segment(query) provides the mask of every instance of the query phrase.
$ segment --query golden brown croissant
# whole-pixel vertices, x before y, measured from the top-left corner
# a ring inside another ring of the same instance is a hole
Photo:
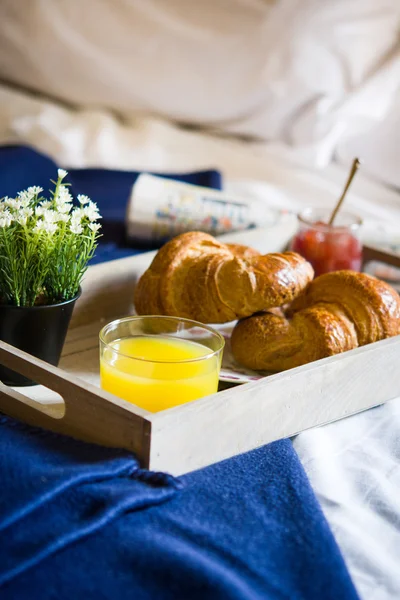
[[[286,315],[279,315],[266,312],[252,316],[238,323],[232,333],[231,344],[234,357],[242,365],[255,370],[280,371],[288,369],[389,337],[400,334],[400,298],[397,292],[387,284],[369,275],[347,271],[339,271],[318,276],[301,295],[295,300]]]
[[[295,299],[313,278],[312,266],[297,254],[291,252],[262,255],[256,251],[244,246],[222,244],[210,235],[199,232],[189,232],[176,237],[160,249],[149,268],[140,279],[135,290],[134,302],[137,313],[185,317],[206,323],[224,323],[248,316],[258,311],[282,305]]]

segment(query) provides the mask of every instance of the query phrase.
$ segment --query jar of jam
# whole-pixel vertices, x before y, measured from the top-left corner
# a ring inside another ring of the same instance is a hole
[[[350,213],[340,212],[337,216],[333,225],[329,225],[330,212],[319,209],[307,208],[298,215],[299,228],[297,233],[293,239],[290,248],[293,252],[297,252],[312,264],[316,276],[329,272],[341,270],[347,270],[360,271],[362,264],[362,244],[359,237],[360,229],[362,222],[360,218]]]

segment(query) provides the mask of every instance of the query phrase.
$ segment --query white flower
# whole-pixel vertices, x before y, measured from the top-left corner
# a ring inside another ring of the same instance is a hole
[[[26,208],[30,206],[31,204],[31,200],[27,199],[20,199],[21,203],[21,207],[24,208]]]
[[[40,233],[44,231],[45,231],[45,227],[46,225],[44,221],[42,220],[38,220],[35,225],[33,229],[33,232],[36,233]]]
[[[43,214],[43,219],[45,223],[52,224],[56,223],[58,220],[58,214],[55,210],[44,209]]]
[[[73,200],[72,196],[68,190],[67,186],[63,185],[62,184],[59,188],[57,197],[56,199],[57,203],[68,203],[73,201]]]
[[[71,214],[71,221],[72,221],[78,224],[82,222],[80,221],[85,217],[85,213],[83,208],[74,208],[74,209]]]
[[[88,220],[91,223],[102,217],[98,212],[97,204],[89,200],[85,206],[78,207],[73,209],[71,213],[71,231],[82,233],[83,230],[81,226],[83,222],[87,223]],[[97,227],[91,230],[96,231],[100,228]]]
[[[27,222],[27,217],[23,215],[21,215],[15,218],[16,222],[22,226],[25,226]]]
[[[23,204],[25,206],[26,206],[39,194],[43,191],[43,188],[42,188],[38,186],[31,186],[26,190],[20,191],[17,195],[19,199]]]
[[[66,223],[70,221],[69,220],[70,218],[68,214],[57,213],[57,220],[58,222],[62,222]]]
[[[83,228],[81,224],[80,223],[76,223],[71,221],[70,230],[72,233],[76,234],[80,234],[83,232]]]
[[[83,208],[83,210],[84,216],[88,218],[91,222],[101,218],[98,211],[97,205],[93,202],[89,201],[88,205]]]
[[[58,227],[57,223],[45,223],[45,228],[46,232],[52,235],[57,231]]]
[[[71,203],[73,199],[66,186],[61,185],[59,189],[58,194],[56,198],[56,207],[59,212],[64,214],[69,213],[72,207]]]
[[[23,190],[25,191],[19,191],[17,195],[21,202],[26,203],[30,203],[34,196],[34,195],[28,192],[28,190]]]
[[[68,173],[66,170],[62,169],[58,169],[58,178],[62,180],[63,179],[65,178]]]
[[[9,227],[13,221],[12,215],[7,211],[5,211],[1,214],[0,219],[0,227]]]
[[[72,207],[73,206],[67,203],[61,204],[57,203],[56,206],[57,211],[62,214],[66,214],[66,215],[71,211]]]
[[[85,195],[79,194],[77,197],[81,205],[87,204],[91,201],[89,197]]]
[[[44,208],[42,207],[38,207],[35,212],[36,216],[42,217],[42,219],[45,223],[49,223],[66,222],[69,220],[69,215],[61,213],[57,210]]]
[[[0,206],[0,217],[4,217],[11,216],[10,210],[9,209],[6,204],[1,203]]]
[[[89,227],[92,231],[96,233],[101,227],[102,226],[98,223],[91,223],[90,222]]]
[[[52,235],[57,231],[58,227],[56,223],[52,223],[46,222],[42,220],[38,220],[33,230],[36,234],[37,233],[45,232],[51,235]]]
[[[48,201],[42,201],[40,205],[43,209],[51,209],[53,204],[52,201]]]
[[[33,213],[33,212],[32,208],[26,207],[28,208],[23,208],[15,218],[16,222],[23,226],[25,226],[30,216],[31,217]]]
[[[4,200],[4,205],[8,208],[14,210],[19,210],[23,207],[22,206],[21,200],[17,199],[6,198],[8,199]]]
[[[52,205],[52,202],[50,201],[43,201],[40,205],[35,208],[35,215],[39,217],[39,216],[43,216],[47,211],[51,209]]]
[[[37,206],[35,210],[35,216],[40,217],[41,217],[49,210],[47,207],[41,206]]]
[[[43,190],[44,189],[39,186],[32,186],[28,187],[27,191],[31,194],[35,195],[39,195]]]

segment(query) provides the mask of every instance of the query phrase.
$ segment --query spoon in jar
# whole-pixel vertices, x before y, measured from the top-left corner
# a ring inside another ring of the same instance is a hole
[[[351,169],[347,180],[341,196],[338,201],[333,211],[328,224],[332,226],[339,210],[344,200],[349,188],[358,169],[361,163],[359,159],[355,158],[353,161]]]

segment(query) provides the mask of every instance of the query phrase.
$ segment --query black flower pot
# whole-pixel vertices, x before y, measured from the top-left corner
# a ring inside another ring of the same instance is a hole
[[[21,307],[6,305],[0,305],[0,339],[5,342],[53,365],[58,365],[75,303],[81,292],[75,298],[58,304],[28,307]],[[22,386],[37,385],[35,382],[5,367],[0,364],[0,380],[5,384],[11,386]]]

